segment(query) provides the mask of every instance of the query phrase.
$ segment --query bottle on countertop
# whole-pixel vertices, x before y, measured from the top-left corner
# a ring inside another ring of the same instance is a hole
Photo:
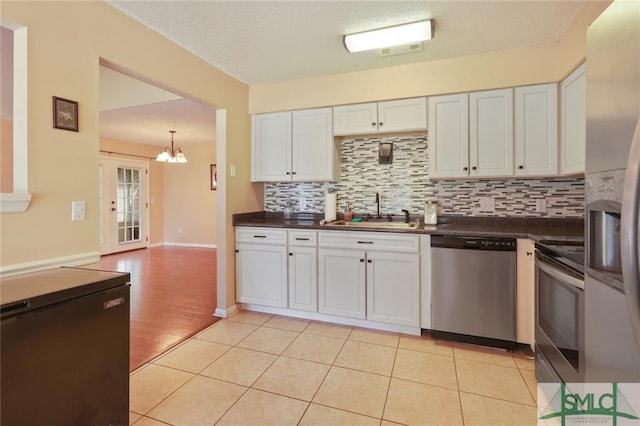
[[[351,222],[353,219],[353,211],[350,205],[347,205],[347,207],[344,213],[344,221],[347,222]]]
[[[438,199],[435,197],[428,197],[425,199],[424,216],[424,225],[437,225],[437,217]]]

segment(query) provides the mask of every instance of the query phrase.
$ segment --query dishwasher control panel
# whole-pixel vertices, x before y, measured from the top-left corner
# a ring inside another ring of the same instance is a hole
[[[505,251],[516,251],[516,240],[512,238],[499,238],[477,237],[451,236],[432,236],[431,241],[431,246],[434,247],[460,249],[490,250]]]

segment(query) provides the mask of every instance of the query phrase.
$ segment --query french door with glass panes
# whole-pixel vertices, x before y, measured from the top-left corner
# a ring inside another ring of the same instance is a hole
[[[147,162],[115,158],[100,158],[100,203],[101,207],[100,236],[100,254],[106,254],[147,247],[148,243],[148,202],[147,198],[148,176],[148,166]]]

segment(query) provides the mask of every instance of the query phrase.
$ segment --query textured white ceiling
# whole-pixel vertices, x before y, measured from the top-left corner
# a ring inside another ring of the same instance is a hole
[[[243,82],[253,85],[398,65],[543,44],[558,40],[585,5],[587,1],[519,1],[297,1],[224,1],[220,0],[180,1],[150,0],[146,1],[108,0],[111,5]],[[343,34],[420,20],[429,18],[435,19],[435,38],[425,43],[423,52],[381,57],[375,52],[347,53],[342,44]]]

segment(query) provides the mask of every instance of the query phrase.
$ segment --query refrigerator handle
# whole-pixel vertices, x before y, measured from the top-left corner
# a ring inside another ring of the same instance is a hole
[[[640,239],[638,224],[640,220],[640,117],[634,133],[625,176],[622,205],[621,220],[621,254],[624,289],[631,320],[636,345],[640,351],[640,270],[639,247]]]

